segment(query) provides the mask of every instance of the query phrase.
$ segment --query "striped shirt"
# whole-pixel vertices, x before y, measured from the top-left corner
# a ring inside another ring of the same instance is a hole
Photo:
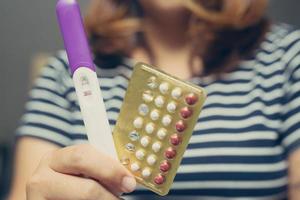
[[[300,32],[287,25],[273,25],[253,57],[240,62],[234,71],[225,74],[219,79],[212,76],[190,78],[190,81],[203,87],[208,92],[208,97],[185,154],[169,196],[170,199],[198,199],[233,199],[237,198],[256,199],[286,199],[288,179],[287,172],[288,167],[287,158],[291,153],[300,148]],[[88,142],[74,87],[69,71],[65,52],[59,52],[57,56],[50,58],[48,64],[43,69],[30,94],[25,113],[21,120],[21,124],[17,131],[18,137],[25,136],[36,137],[62,146],[66,146]],[[111,126],[115,125],[116,121],[129,80],[134,62],[129,59],[125,58],[116,68],[111,69],[97,67],[99,80]],[[131,195],[138,199],[161,199],[144,188],[140,188]],[[138,195],[147,195],[142,198]]]

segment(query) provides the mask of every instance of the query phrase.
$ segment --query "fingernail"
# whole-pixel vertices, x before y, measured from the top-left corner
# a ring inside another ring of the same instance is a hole
[[[123,178],[122,183],[122,187],[124,192],[128,193],[134,191],[136,187],[136,181],[134,177],[127,176]]]

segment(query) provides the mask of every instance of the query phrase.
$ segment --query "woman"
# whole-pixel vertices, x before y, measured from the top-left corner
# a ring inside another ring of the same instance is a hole
[[[150,63],[173,75],[204,87],[208,94],[208,98],[182,163],[169,197],[171,199],[227,199],[237,198],[260,199],[287,199],[295,200],[300,198],[300,76],[300,32],[286,25],[271,24],[264,16],[267,0],[199,0],[195,1],[127,0],[94,0],[86,18],[86,26],[95,56],[95,62],[98,67],[101,85],[111,125],[115,124],[116,119],[133,65],[135,60]],[[71,79],[67,69],[66,54],[62,52],[50,59],[31,92],[18,134],[15,175],[10,196],[11,200],[25,199],[25,182],[28,200],[61,199],[118,199],[120,194],[135,191],[136,183],[131,174],[120,164],[96,151],[86,143],[83,124]],[[144,189],[137,189],[132,195],[139,199],[157,199]]]

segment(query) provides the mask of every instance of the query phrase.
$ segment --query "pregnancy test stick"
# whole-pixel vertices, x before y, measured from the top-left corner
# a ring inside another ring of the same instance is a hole
[[[85,31],[84,32],[83,24],[80,12],[80,8],[76,0],[59,0],[56,5],[56,9],[58,20],[63,38],[68,57],[70,69],[72,74],[74,84],[86,130],[89,142],[100,151],[109,155],[116,159],[117,159],[117,154],[115,148],[111,130],[99,85],[96,72],[95,66],[92,59]]]

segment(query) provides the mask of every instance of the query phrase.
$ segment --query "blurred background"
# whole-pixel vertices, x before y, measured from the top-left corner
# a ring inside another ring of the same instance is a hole
[[[46,56],[53,53],[57,50],[62,48],[62,41],[58,29],[55,13],[55,1],[25,0],[27,1],[17,0],[0,0],[0,57],[1,63],[0,72],[1,76],[0,81],[0,171],[0,199],[2,199],[9,186],[10,175],[13,157],[13,147],[14,131],[18,124],[18,120],[21,116],[34,70],[34,66],[38,66],[41,61]],[[300,28],[300,15],[299,11],[300,5],[300,1],[296,0],[271,0],[271,5],[268,12],[270,16],[276,21],[292,24]],[[90,1],[82,0],[80,2],[83,12]]]

